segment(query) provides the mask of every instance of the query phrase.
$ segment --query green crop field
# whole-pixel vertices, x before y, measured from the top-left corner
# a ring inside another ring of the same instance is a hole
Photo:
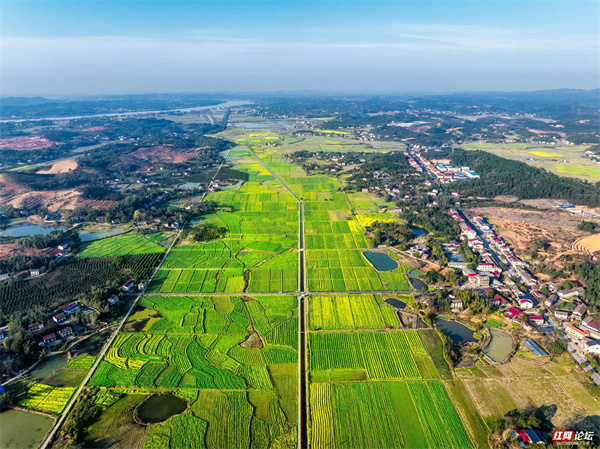
[[[148,238],[132,234],[126,235],[111,237],[94,241],[86,245],[82,251],[76,256],[79,258],[104,257],[111,257],[125,255],[141,254],[162,253],[166,249],[156,243],[156,237],[152,238]]]
[[[76,387],[56,387],[39,383],[32,382],[28,383],[22,381],[16,385],[11,385],[12,390],[17,392],[17,405],[30,409],[57,415],[61,413],[75,391]]]
[[[410,287],[401,267],[389,272],[377,272],[364,257],[361,251],[343,250],[306,250],[308,286],[309,290],[320,292],[351,291],[409,291]]]
[[[371,295],[313,295],[310,299],[309,315],[310,329],[314,330],[327,329],[331,330],[344,329],[383,329],[387,327],[396,328],[400,326],[393,307],[377,300],[381,298]]]
[[[311,332],[309,336],[310,356],[310,368],[312,372],[327,371],[341,371],[345,370],[364,371],[368,379],[418,379],[423,377],[415,360],[415,356],[424,356],[426,352],[416,331],[397,331],[391,332]]]
[[[473,446],[441,382],[437,381],[412,381],[408,382],[364,382],[318,383],[312,384],[310,388],[310,398],[312,430],[311,446],[315,449],[337,447],[432,448],[444,448],[465,449]]]
[[[118,391],[124,388],[145,392],[171,391],[187,399],[189,406],[187,411],[159,425],[151,426],[147,431],[144,447],[226,447],[250,447],[250,442],[264,448],[272,441],[284,445],[295,444],[297,429],[297,397],[298,319],[296,298],[283,296],[256,297],[218,296],[212,297],[190,296],[147,296],[141,299],[138,309],[130,318],[93,375],[90,384]],[[118,409],[119,401],[107,405],[100,399],[109,416],[111,407]],[[76,359],[73,363],[85,363]]]

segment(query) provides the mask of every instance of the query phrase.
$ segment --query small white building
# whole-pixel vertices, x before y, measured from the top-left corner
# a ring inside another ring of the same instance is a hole
[[[523,298],[519,300],[520,307],[523,309],[532,309],[534,306],[533,301],[527,298]]]
[[[587,340],[585,341],[584,342],[584,346],[586,353],[593,354],[600,354],[600,340]]]
[[[455,299],[451,300],[450,305],[451,309],[457,310],[461,310],[464,306],[462,299]]]

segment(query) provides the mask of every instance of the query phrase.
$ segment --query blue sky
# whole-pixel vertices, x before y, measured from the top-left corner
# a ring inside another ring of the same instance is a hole
[[[215,1],[117,1],[1,0],[2,95],[74,95],[124,93],[204,91],[292,91],[299,90],[365,92],[443,92],[463,90],[525,90],[598,87],[599,6],[597,1],[417,1]]]

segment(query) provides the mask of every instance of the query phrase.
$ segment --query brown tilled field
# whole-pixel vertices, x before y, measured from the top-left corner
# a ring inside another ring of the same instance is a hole
[[[174,148],[168,145],[162,145],[158,146],[141,148],[131,153],[120,156],[120,160],[125,163],[151,163],[160,162],[177,164],[178,163],[182,163],[197,156],[199,148],[189,149],[182,149]]]
[[[600,252],[600,234],[595,234],[582,238],[573,243],[573,248],[579,251],[586,253],[584,254],[592,255],[597,252]]]

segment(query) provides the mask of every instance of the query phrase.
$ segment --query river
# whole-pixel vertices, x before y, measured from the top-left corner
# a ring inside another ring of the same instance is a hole
[[[224,103],[212,105],[184,108],[169,109],[161,110],[135,111],[116,113],[108,113],[72,116],[58,117],[46,117],[22,119],[6,119],[0,120],[0,123],[14,123],[40,121],[48,120],[52,121],[61,120],[75,120],[84,118],[107,117],[117,117],[142,115],[177,112],[191,112],[207,110],[217,108],[221,108],[234,107],[249,104],[252,102],[241,100],[230,100]]]

